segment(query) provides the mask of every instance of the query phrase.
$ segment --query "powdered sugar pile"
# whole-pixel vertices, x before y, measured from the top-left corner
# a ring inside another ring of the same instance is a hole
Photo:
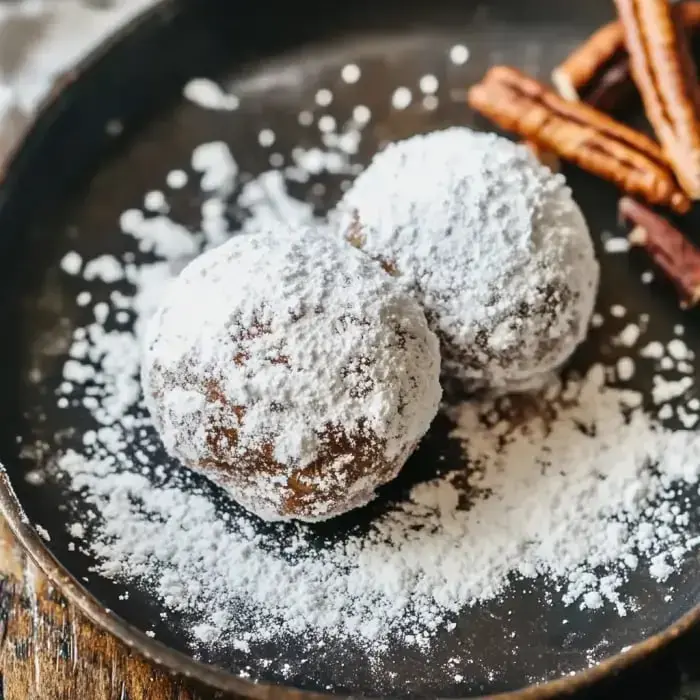
[[[421,307],[369,258],[326,232],[303,228],[292,230],[278,222],[271,230],[240,235],[196,258],[169,287],[147,335],[142,378],[150,410],[168,451],[189,466],[198,467],[231,492],[237,501],[267,520],[293,516],[305,520],[324,519],[368,502],[377,486],[394,478],[433,420],[441,397],[439,341],[428,328]],[[324,466],[305,472],[325,455]],[[214,468],[215,463],[234,466]],[[368,459],[371,469],[362,466]]]
[[[414,487],[409,498],[373,523],[367,535],[350,535],[330,547],[312,546],[313,532],[298,528],[293,536],[262,535],[246,515],[219,513],[214,501],[191,487],[153,486],[147,477],[131,470],[118,451],[114,461],[114,435],[109,435],[106,449],[95,448],[98,458],[69,453],[59,462],[75,490],[86,489],[87,499],[105,519],[87,541],[101,562],[97,570],[110,577],[140,577],[168,607],[185,612],[199,620],[194,634],[211,643],[226,634],[256,643],[280,635],[348,635],[379,644],[396,633],[405,641],[425,641],[463,607],[488,600],[506,591],[512,576],[547,576],[562,583],[562,600],[595,609],[610,600],[625,615],[631,602],[619,596],[628,572],[642,567],[662,581],[699,541],[688,527],[689,511],[677,491],[698,481],[700,438],[693,433],[668,431],[653,422],[640,407],[640,393],[606,387],[604,368],[596,364],[582,380],[551,388],[532,415],[515,418],[517,405],[504,398],[493,404],[465,403],[448,410],[456,421],[454,436],[462,441],[471,466],[456,464],[442,477]],[[124,442],[135,436],[125,431]]]
[[[689,513],[672,501],[680,484],[696,484],[699,476],[700,439],[693,433],[667,431],[652,422],[640,407],[641,394],[607,387],[603,365],[594,365],[582,381],[571,381],[562,388],[551,386],[534,416],[521,416],[513,423],[513,406],[507,398],[494,405],[465,404],[452,411],[458,425],[454,434],[462,439],[466,452],[482,473],[476,483],[491,494],[487,500],[477,501],[470,511],[469,552],[478,551],[477,542],[485,540],[492,542],[487,559],[478,564],[501,582],[514,567],[525,577],[543,573],[563,579],[564,603],[580,602],[583,607],[602,607],[604,597],[615,604],[621,615],[627,612],[629,601],[622,601],[618,592],[629,571],[643,565],[658,580],[664,580],[688,551],[700,542],[688,529]],[[601,566],[611,567],[603,576],[592,573]]]
[[[599,273],[586,223],[561,175],[555,175],[535,160],[527,149],[492,134],[480,134],[465,128],[449,128],[392,144],[375,156],[367,170],[358,177],[339,205],[340,229],[372,256],[395,269],[398,278],[422,302],[432,326],[441,339],[444,367],[471,383],[514,388],[561,365],[584,338],[597,291]]]
[[[688,512],[670,500],[678,485],[697,483],[700,441],[693,433],[663,431],[638,410],[627,420],[623,408],[637,403],[637,396],[605,387],[603,368],[596,365],[583,380],[553,391],[548,398],[550,421],[534,418],[517,426],[501,417],[494,425],[493,413],[507,413],[506,406],[466,404],[452,410],[458,422],[455,435],[462,439],[473,465],[471,473],[458,466],[441,478],[414,487],[409,499],[375,522],[368,533],[319,550],[310,546],[309,533],[302,529],[290,540],[260,535],[245,517],[229,521],[217,514],[214,504],[202,495],[177,488],[154,489],[145,477],[71,454],[60,465],[71,476],[73,488],[88,488],[89,499],[108,519],[93,548],[105,563],[99,568],[108,575],[145,575],[168,606],[203,616],[199,634],[213,639],[224,633],[255,640],[278,634],[358,635],[375,642],[396,631],[419,639],[428,637],[462,607],[495,597],[507,588],[510,575],[547,575],[562,580],[564,600],[599,608],[607,598],[624,614],[627,605],[617,593],[629,570],[641,566],[661,580],[698,540],[688,534]],[[591,574],[600,565],[611,567],[605,577]],[[467,509],[460,505],[470,489],[473,505]],[[595,437],[582,431],[582,426],[597,428]]]

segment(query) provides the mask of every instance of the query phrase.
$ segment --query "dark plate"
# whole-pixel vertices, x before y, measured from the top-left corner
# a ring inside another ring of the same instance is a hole
[[[319,131],[298,125],[298,111],[312,108],[318,88],[332,88],[336,99],[325,111],[341,121],[360,103],[370,106],[373,117],[356,160],[362,164],[383,141],[446,125],[475,123],[464,104],[464,89],[495,62],[509,62],[543,76],[575,45],[609,17],[609,2],[567,3],[545,0],[396,2],[361,0],[338,4],[315,2],[245,4],[228,0],[169,1],[134,23],[76,72],[47,104],[8,167],[0,193],[0,457],[8,475],[0,479],[2,507],[16,533],[65,594],[97,622],[160,663],[216,686],[259,697],[275,692],[265,684],[280,684],[279,693],[332,691],[345,695],[462,697],[516,690],[536,683],[548,684],[531,692],[540,697],[596,679],[658,647],[693,622],[700,593],[700,561],[691,556],[667,584],[656,584],[640,573],[632,575],[626,589],[637,598],[639,610],[623,619],[611,611],[585,611],[545,602],[551,592],[542,582],[514,583],[506,598],[461,612],[455,631],[441,633],[429,654],[396,645],[371,668],[351,638],[328,646],[324,653],[300,663],[303,647],[293,642],[266,647],[265,656],[280,662],[267,667],[259,662],[261,650],[248,654],[232,646],[201,649],[193,661],[186,631],[193,620],[171,616],[163,620],[159,603],[136,585],[114,584],[90,572],[93,560],[69,547],[67,515],[87,509],[86,504],[51,479],[42,485],[27,484],[26,472],[43,466],[72,428],[79,434],[90,424],[84,409],[57,410],[55,398],[68,336],[86,313],[75,302],[76,289],[57,267],[66,250],[76,249],[89,259],[103,252],[123,253],[129,242],[117,233],[120,212],[141,204],[144,193],[161,186],[168,171],[188,163],[193,147],[204,141],[222,140],[230,144],[242,170],[252,174],[268,169],[269,150],[257,145],[260,126],[272,127],[277,135],[276,151],[286,156],[295,145],[313,146],[319,142]],[[602,307],[623,298],[631,313],[650,312],[656,337],[671,337],[674,323],[688,323],[667,287],[639,283],[639,263],[624,255],[603,256]],[[447,437],[449,426],[441,419],[402,477],[372,506],[318,530],[319,545],[365,523],[418,480],[431,477],[434,456],[454,449]],[[615,228],[616,191],[573,168],[566,173],[596,235]],[[205,110],[181,98],[181,91],[188,78],[213,75],[225,85],[235,84],[242,106],[234,113]],[[392,110],[389,97],[398,85],[415,86],[425,72],[440,78],[437,110],[417,105],[402,111]],[[343,177],[324,176],[296,189],[299,198],[310,197],[319,210],[326,210],[338,198]],[[201,193],[189,187],[169,198],[181,222],[197,228]],[[365,76],[358,84],[341,86],[338,75],[347,62],[359,64]],[[466,65],[454,66],[447,58],[450,45],[464,42],[472,53]],[[600,351],[595,336],[574,362],[585,369]],[[684,340],[692,347],[699,347],[700,326],[691,323]],[[51,535],[49,544],[38,538],[28,523],[40,524]],[[279,670],[286,659],[300,672],[290,679]],[[117,138],[105,126],[116,118],[125,128]],[[315,197],[312,183],[323,182],[326,194]],[[640,387],[649,385],[650,377],[639,374]],[[194,478],[220,502],[216,491]],[[39,369],[42,381],[30,380]],[[42,450],[22,449],[40,443]]]

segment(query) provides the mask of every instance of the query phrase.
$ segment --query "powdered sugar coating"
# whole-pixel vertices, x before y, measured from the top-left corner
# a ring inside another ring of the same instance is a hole
[[[397,274],[399,280],[422,302],[431,325],[442,341],[443,368],[470,384],[512,388],[562,365],[585,336],[595,299],[600,274],[585,220],[562,176],[539,164],[525,148],[493,134],[476,133],[466,128],[450,128],[394,143],[375,156],[373,162],[348,191],[338,207],[340,225],[353,242]]]
[[[229,490],[235,499],[264,519],[322,520],[368,502],[376,487],[394,478],[433,420],[440,400],[438,342],[418,304],[368,258],[336,238],[313,230],[271,230],[255,234],[242,234],[191,262],[171,285],[148,330],[142,376],[147,403],[167,450],[188,466],[201,470]]]

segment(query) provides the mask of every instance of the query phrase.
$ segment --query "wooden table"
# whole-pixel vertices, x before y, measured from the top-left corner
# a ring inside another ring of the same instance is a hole
[[[0,700],[213,700],[233,697],[197,687],[189,682],[184,682],[154,667],[110,635],[96,628],[62,598],[28,559],[15,540],[4,521],[0,517]]]

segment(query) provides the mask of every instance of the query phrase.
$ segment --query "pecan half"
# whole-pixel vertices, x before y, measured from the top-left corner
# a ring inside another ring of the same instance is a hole
[[[652,259],[663,271],[676,288],[681,299],[681,305],[685,308],[696,305],[700,300],[700,251],[677,229],[664,219],[634,200],[626,197],[619,201],[619,212],[622,219],[632,222],[635,226],[628,237],[631,245],[643,247]]]
[[[552,73],[552,81],[561,96],[570,101],[584,101],[605,111],[611,111],[625,103],[634,92],[634,84],[631,77],[629,57],[625,44],[623,25],[618,21],[613,21],[597,30],[589,39],[574,50],[565,61],[555,68]],[[700,31],[700,0],[691,0],[673,5],[673,11],[689,36]]]
[[[535,80],[510,67],[498,66],[489,70],[481,82],[469,90],[468,99],[470,106],[504,129],[514,132],[590,172],[615,184],[626,193],[637,195],[654,204],[666,205],[681,213],[689,210],[690,202],[676,182],[663,153],[656,143],[643,134],[616,121],[607,115],[585,104],[568,102]]]
[[[615,0],[630,58],[631,74],[642,98],[646,113],[663,148],[681,186],[692,199],[700,199],[700,92],[697,74],[685,33],[668,0]]]

